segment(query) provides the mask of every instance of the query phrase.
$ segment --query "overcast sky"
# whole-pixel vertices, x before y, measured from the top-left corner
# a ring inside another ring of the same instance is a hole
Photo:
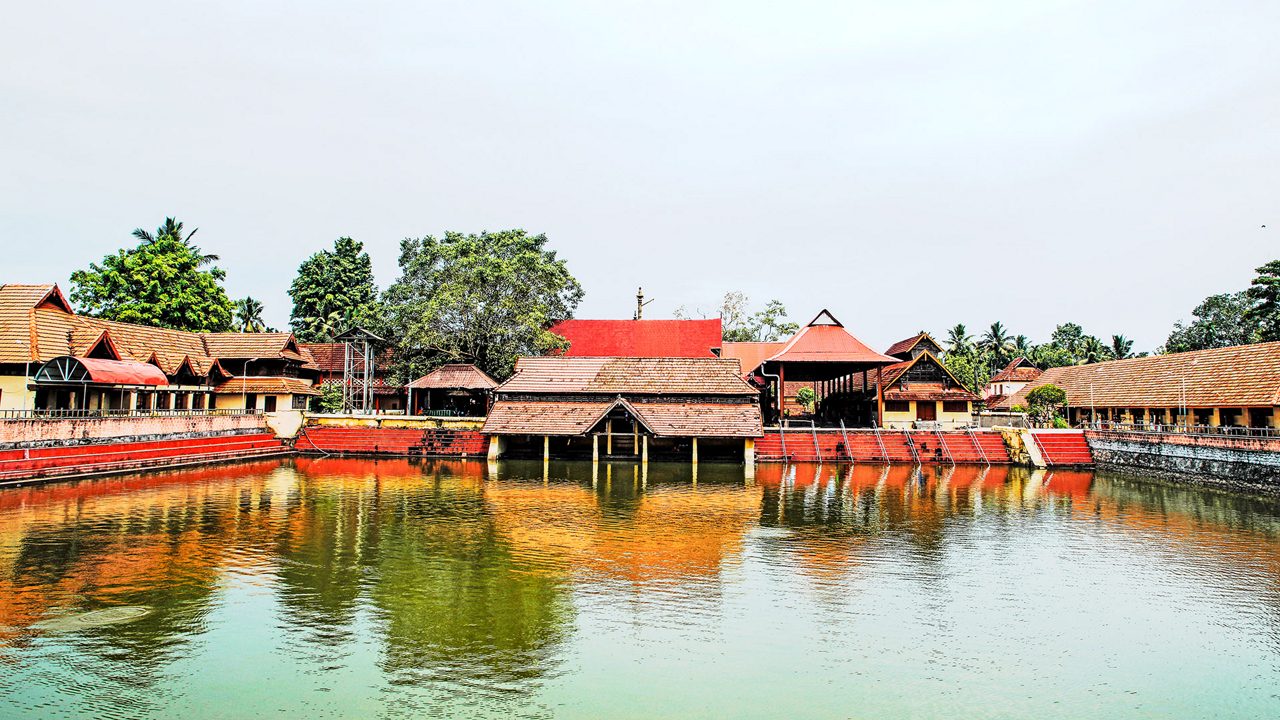
[[[723,292],[739,288],[759,304],[778,297],[800,323],[827,306],[854,332],[880,348],[923,327],[939,334],[958,321],[977,331],[996,319],[1039,342],[1065,320],[1103,337],[1122,332],[1149,350],[1206,295],[1245,287],[1255,267],[1280,255],[1280,2],[1069,2],[544,2],[169,2],[12,2],[0,27],[0,202],[1,282],[58,282],[172,214],[200,229],[197,244],[221,255],[230,294],[263,299],[272,325],[288,324],[287,287],[301,259],[346,234],[366,243],[382,286],[395,279],[398,241],[406,236],[520,227],[546,234],[587,290],[579,317],[630,318],[639,284],[654,301],[646,316],[667,318],[678,305],[713,313]]]

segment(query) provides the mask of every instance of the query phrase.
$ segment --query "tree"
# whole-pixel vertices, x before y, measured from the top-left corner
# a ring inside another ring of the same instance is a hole
[[[979,347],[991,356],[994,365],[1003,366],[1009,361],[1009,355],[1013,346],[1007,331],[1001,322],[997,321],[990,326],[979,342]]]
[[[235,302],[235,327],[239,332],[252,333],[264,332],[266,328],[262,317],[263,307],[262,303],[248,296]]]
[[[1065,391],[1056,385],[1049,383],[1030,390],[1025,396],[1031,416],[1039,422],[1048,424],[1058,418],[1058,409],[1067,402],[1067,395]]]
[[[1188,325],[1180,321],[1176,323],[1165,344],[1166,351],[1171,353],[1247,344],[1258,341],[1257,325],[1247,318],[1251,303],[1247,292],[1227,293],[1209,296],[1191,312],[1195,320]]]
[[[1280,260],[1274,260],[1256,269],[1257,274],[1246,293],[1251,303],[1245,314],[1245,319],[1254,325],[1258,339],[1263,342],[1280,340]]]
[[[323,250],[312,255],[302,262],[288,291],[294,304],[289,322],[300,341],[307,342],[331,342],[334,336],[354,325],[374,324],[378,315],[376,286],[374,282],[371,259],[361,243],[349,237],[341,237],[336,240],[332,250]]]
[[[71,298],[85,313],[112,320],[191,331],[215,332],[228,330],[232,325],[233,305],[221,284],[226,272],[215,266],[205,269],[217,256],[207,255],[190,243],[191,235],[181,236],[182,224],[169,218],[155,235],[136,229],[133,234],[142,241],[134,248],[122,250],[71,274]]]
[[[805,386],[798,389],[796,395],[797,402],[804,408],[806,412],[812,413],[816,403],[816,393],[812,387]]]
[[[751,313],[747,296],[740,291],[732,291],[725,294],[720,310],[723,340],[734,342],[771,342],[785,339],[796,333],[799,328],[798,324],[785,321],[788,312],[782,302],[775,299],[768,302],[762,310]]]
[[[948,357],[953,354],[960,355],[966,355],[971,353],[974,349],[972,336],[968,334],[966,326],[959,322],[948,331],[947,348]]]
[[[566,341],[546,329],[556,322],[571,318],[584,293],[557,253],[546,248],[548,238],[517,229],[491,233],[467,234],[448,232],[442,237],[407,238],[401,242],[400,277],[383,295],[384,317],[373,328],[397,346],[395,373],[402,379],[419,376],[446,362],[470,362],[499,379],[510,375],[517,357],[542,354],[564,347]]]
[[[1128,339],[1122,335],[1113,335],[1111,345],[1109,349],[1111,359],[1126,359],[1134,356],[1132,352],[1133,341]]]
[[[320,389],[321,394],[312,400],[313,409],[320,413],[333,414],[342,412],[344,402],[342,386],[336,383],[330,382],[322,385]]]

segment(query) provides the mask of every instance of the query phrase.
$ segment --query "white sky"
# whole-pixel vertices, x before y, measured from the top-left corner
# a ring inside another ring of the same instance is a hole
[[[666,317],[679,304],[712,312],[725,290],[742,289],[757,303],[779,297],[800,323],[827,306],[857,334],[880,348],[921,328],[940,334],[957,321],[976,332],[996,319],[1038,341],[1068,319],[1101,336],[1124,332],[1149,350],[1206,295],[1247,286],[1253,267],[1280,256],[1280,2],[722,2],[352,3],[246,2],[8,3],[0,33],[0,240],[5,246],[0,282],[59,281],[171,214],[200,229],[197,244],[222,256],[232,296],[251,294],[266,302],[268,323],[287,325],[287,287],[301,259],[346,234],[366,243],[383,287],[395,278],[398,242],[403,236],[517,227],[546,233],[588,291],[579,317],[630,317],[638,284],[655,300],[647,316]]]

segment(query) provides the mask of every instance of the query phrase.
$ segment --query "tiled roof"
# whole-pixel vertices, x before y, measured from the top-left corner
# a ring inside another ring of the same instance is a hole
[[[991,379],[988,383],[1007,382],[1030,382],[1039,377],[1042,371],[1032,365],[1023,356],[1013,360]]]
[[[569,340],[571,346],[564,354],[571,357],[676,357],[697,358],[714,357],[713,349],[721,346],[722,331],[721,320],[716,318],[707,320],[592,320],[576,319],[564,321],[550,328],[551,332]]]
[[[885,365],[897,361],[893,358],[877,353],[844,329],[826,310],[803,328],[776,353],[767,359],[771,362],[808,362]],[[833,324],[817,324],[818,318],[824,315],[831,319]]]
[[[941,360],[926,350],[912,360],[898,362],[883,368],[882,377],[886,399],[964,400],[979,401],[979,396],[964,389],[962,384],[953,376]],[[954,385],[944,389],[940,383],[911,382],[908,390],[895,389],[896,384],[909,369],[919,362],[930,362],[940,367],[951,379]],[[853,377],[853,387],[855,391],[862,389],[862,373],[856,373]],[[875,373],[868,373],[868,389],[874,389]]]
[[[333,374],[340,374],[344,372],[345,358],[345,345],[341,343],[301,343],[300,347],[311,354],[316,369],[324,373]]]
[[[724,342],[721,349],[721,357],[737,359],[740,364],[741,374],[745,376],[754,372],[767,359],[781,350],[786,342]]]
[[[641,422],[657,437],[686,437],[753,438],[763,436],[759,404],[753,402],[739,403],[665,403],[635,402],[630,404]]]
[[[886,350],[885,355],[898,356],[909,353],[923,340],[927,339],[934,348],[941,350],[941,345],[934,340],[927,332],[920,332],[913,336],[897,342],[892,345]]]
[[[1080,407],[1273,407],[1280,404],[1280,342],[1270,342],[1049,369],[1008,399],[1007,405],[1026,404],[1026,394],[1040,385],[1053,384],[1067,391],[1069,406]]]
[[[499,400],[493,404],[481,431],[487,434],[546,435],[580,435],[586,432],[600,420],[615,403],[611,401],[598,402],[527,401]]]
[[[454,389],[485,390],[497,387],[499,383],[475,366],[470,364],[447,364],[410,383],[406,386],[413,389]]]
[[[503,393],[608,394],[756,395],[758,391],[741,379],[737,360],[712,358],[587,358],[565,357],[528,357],[517,360],[514,376],[497,388]]]
[[[759,406],[752,402],[730,403],[698,403],[634,402],[619,399],[605,402],[529,401],[498,400],[491,409],[482,432],[497,435],[582,435],[591,430],[614,406],[623,405],[649,433],[661,437],[761,437],[762,429]]]
[[[214,387],[214,393],[219,394],[240,394],[245,393],[270,394],[318,395],[320,393],[306,382],[297,378],[277,377],[254,377],[233,377]]]
[[[0,362],[42,362],[63,355],[81,356],[106,336],[109,343],[124,361],[152,362],[168,375],[174,375],[185,360],[190,362],[194,372],[199,375],[207,374],[217,358],[282,358],[306,363],[311,359],[309,354],[288,349],[292,336],[286,333],[197,333],[118,322],[71,313],[63,309],[64,301],[56,285],[0,285]]]

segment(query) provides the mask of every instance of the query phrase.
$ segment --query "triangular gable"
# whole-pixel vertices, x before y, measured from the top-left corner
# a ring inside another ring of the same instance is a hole
[[[889,386],[895,383],[922,359],[927,356],[949,377],[956,387],[965,389],[965,387],[942,361],[926,349],[919,355],[909,361],[903,361],[906,363],[891,377],[886,377],[884,380],[885,386]]]
[[[56,284],[34,305],[34,309],[56,309],[74,315],[75,313],[70,304]]]
[[[588,425],[588,430],[593,429],[598,425],[616,408],[622,406],[649,434],[655,434],[654,431],[646,421],[641,413],[629,402],[624,398],[620,396],[610,404]]]
[[[118,361],[122,359],[109,332],[104,329],[98,336],[86,349],[82,354],[83,357],[98,359],[116,360]]]
[[[808,323],[806,325],[807,327],[816,326],[829,326],[844,327],[842,323],[835,318],[828,310],[824,308]],[[824,316],[830,321],[826,323],[819,323],[818,320]]]
[[[283,347],[283,351],[291,351],[297,354],[301,355],[301,350],[293,334],[290,334],[286,339]]]

